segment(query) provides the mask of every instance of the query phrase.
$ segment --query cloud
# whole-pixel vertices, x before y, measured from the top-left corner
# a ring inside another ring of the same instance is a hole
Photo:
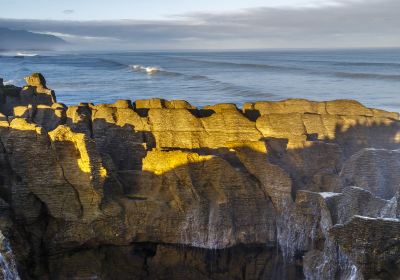
[[[75,13],[75,11],[71,9],[65,9],[67,10],[63,10],[62,13],[68,15]]]
[[[127,20],[109,21],[65,21],[0,19],[0,26],[22,29],[43,33],[48,32],[66,34],[63,38],[67,40],[69,35],[75,45],[85,48],[151,49],[218,48],[222,49],[253,48],[300,48],[355,47],[400,47],[400,18],[398,14],[400,7],[400,0],[335,0],[326,5],[320,5],[298,8],[279,7],[279,8],[262,7],[226,13],[192,13],[172,17],[168,20],[146,21]],[[97,44],[101,38],[102,44]]]
[[[46,31],[44,32],[35,32],[38,33],[48,35],[52,35],[62,39],[68,42],[77,44],[77,45],[81,44],[85,42],[89,44],[92,43],[108,43],[112,42],[117,43],[121,43],[121,40],[116,38],[111,37],[91,36],[87,36],[70,34],[57,32],[50,32]]]

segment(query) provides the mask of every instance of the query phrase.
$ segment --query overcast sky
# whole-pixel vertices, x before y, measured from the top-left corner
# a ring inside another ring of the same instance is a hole
[[[72,0],[66,1],[56,0],[0,0],[0,27],[6,27],[56,35],[70,42],[72,48],[99,49],[243,49],[256,48],[303,48],[400,47],[400,0],[245,0],[203,0],[199,1],[179,0],[148,0],[144,1],[120,0]]]

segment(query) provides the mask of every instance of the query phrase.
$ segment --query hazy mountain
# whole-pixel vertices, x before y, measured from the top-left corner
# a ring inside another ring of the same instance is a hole
[[[27,31],[23,30],[14,30],[0,27],[0,50],[7,50],[5,51],[14,50],[53,50],[58,47],[65,45],[66,43],[65,41],[57,37],[52,35],[40,34]]]

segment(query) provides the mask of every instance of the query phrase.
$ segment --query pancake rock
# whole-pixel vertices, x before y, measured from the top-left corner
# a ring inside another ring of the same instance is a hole
[[[73,278],[122,279],[332,279],[396,279],[399,269],[400,233],[398,229],[400,189],[399,167],[400,129],[399,114],[367,108],[355,101],[341,100],[322,102],[299,100],[247,103],[242,109],[233,104],[219,104],[196,108],[185,101],[156,99],[135,101],[119,100],[112,104],[83,103],[69,107],[57,102],[53,91],[48,89],[41,73],[26,78],[27,87],[0,86],[0,228],[13,251],[12,259],[22,279],[69,279]],[[357,242],[351,243],[352,236],[357,236]]]

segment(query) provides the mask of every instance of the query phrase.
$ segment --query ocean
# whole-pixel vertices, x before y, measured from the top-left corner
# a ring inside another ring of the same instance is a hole
[[[295,50],[192,52],[187,51],[175,52],[169,51],[147,52],[57,53],[18,54],[12,53],[0,55],[0,75],[6,83],[24,86],[23,77],[35,72],[41,72],[46,78],[48,86],[56,91],[58,101],[70,105],[82,102],[111,103],[118,99],[146,99],[156,97],[167,99],[184,99],[197,106],[201,106],[218,103],[235,103],[241,106],[244,102],[264,100],[278,100],[290,98],[303,98],[320,101],[338,99],[355,99],[367,106],[400,112],[400,49],[365,49],[361,50]]]

